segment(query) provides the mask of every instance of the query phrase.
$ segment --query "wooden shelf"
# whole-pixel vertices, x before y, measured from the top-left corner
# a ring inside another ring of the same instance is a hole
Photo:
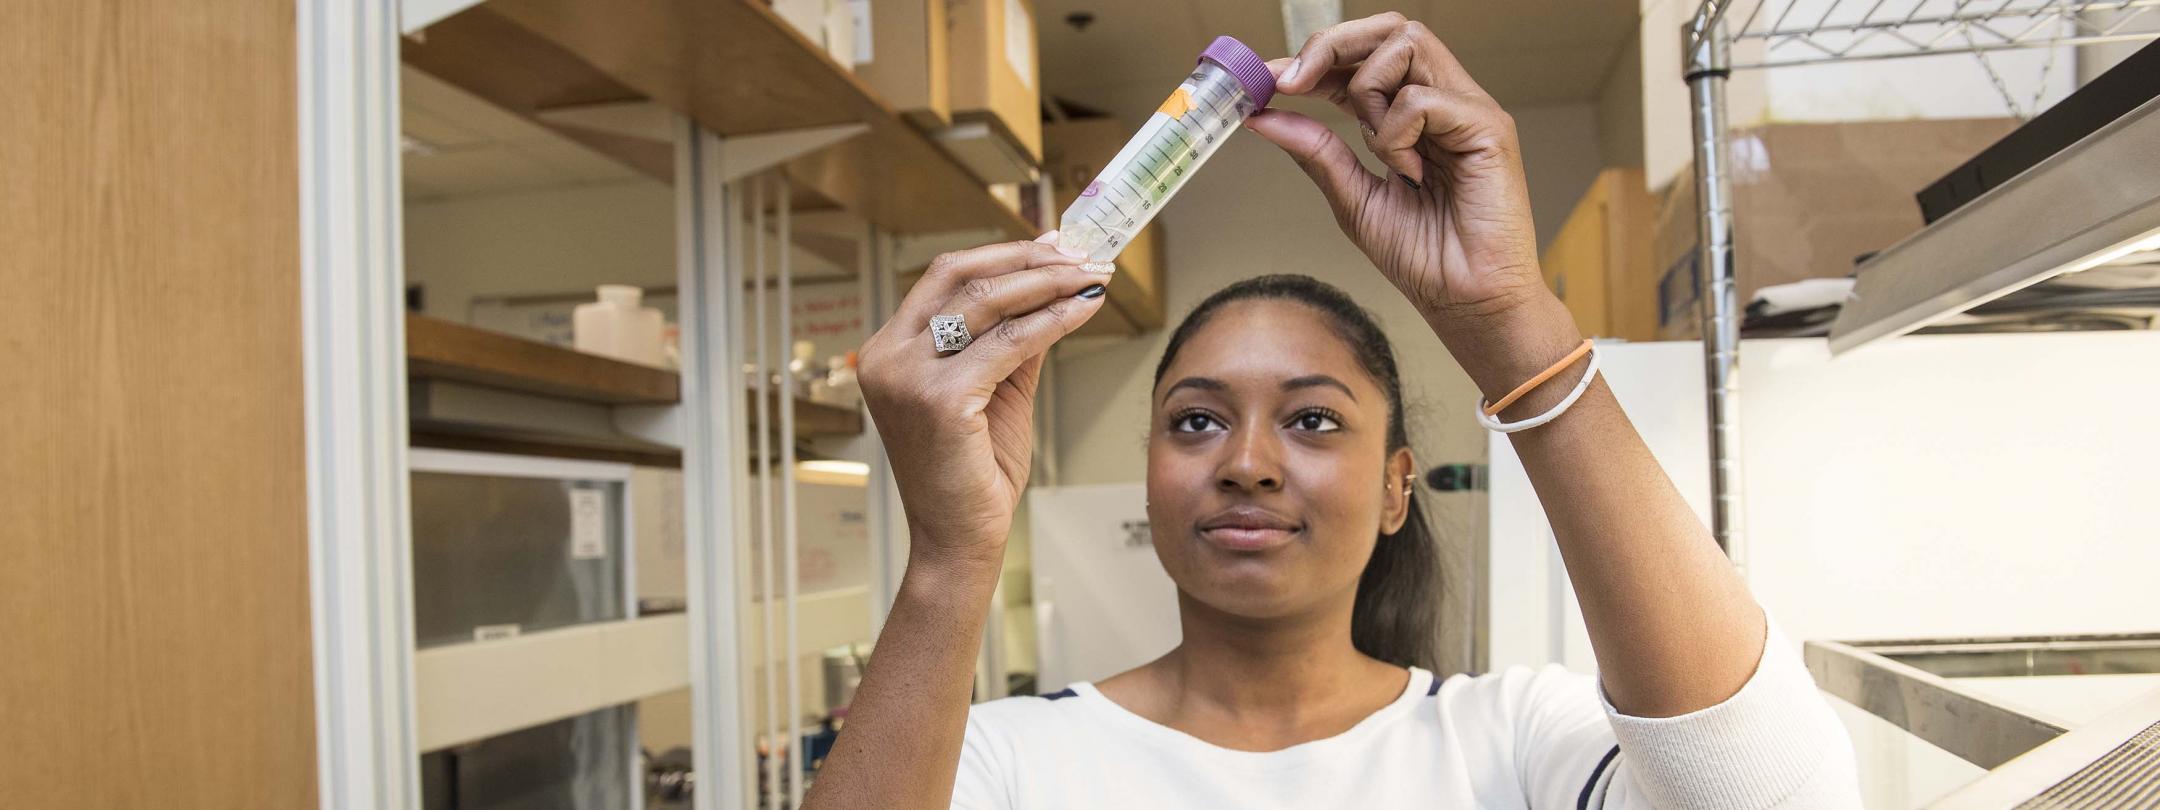
[[[860,409],[843,407],[812,401],[798,396],[795,400],[795,432],[798,438],[859,435],[864,431],[864,421]],[[745,399],[746,407],[752,409],[749,418],[752,428],[756,427],[755,411],[756,401],[753,390]],[[778,422],[779,394],[775,391],[769,396],[772,418]]]
[[[520,115],[537,120],[541,111],[557,107],[648,99],[689,116],[721,135],[750,135],[860,122],[869,131],[787,164],[784,171],[795,184],[898,234],[992,229],[1017,238],[1031,237],[1036,229],[996,201],[970,173],[890,108],[866,85],[756,0],[698,0],[694,2],[623,3],[612,0],[492,0],[427,27],[422,37],[406,39],[404,61]],[[656,176],[671,176],[672,145],[658,141],[551,125],[554,129]]]
[[[680,469],[682,462],[680,449],[624,437],[581,436],[476,423],[417,419],[410,425],[409,442],[414,447],[623,463],[642,466]]]
[[[406,324],[408,375],[416,378],[449,380],[542,395],[607,404],[670,404],[680,401],[680,377],[674,372],[599,356],[421,315],[408,314]]]
[[[417,379],[446,380],[545,396],[612,405],[662,405],[680,402],[680,378],[676,372],[612,359],[422,315],[408,314],[406,324],[408,376]],[[648,443],[561,436],[462,423],[414,424],[415,444],[456,449],[494,449],[509,452],[666,465],[671,454],[679,465],[679,451]],[[865,429],[861,410],[795,398],[795,425],[797,438],[858,435]],[[774,394],[769,408],[777,415],[778,395]],[[746,401],[755,408],[755,393]]]

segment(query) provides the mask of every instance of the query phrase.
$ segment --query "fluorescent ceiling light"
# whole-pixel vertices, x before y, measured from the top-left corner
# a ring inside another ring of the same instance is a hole
[[[869,465],[865,462],[842,460],[807,460],[798,462],[798,468],[802,470],[861,476],[867,476],[869,472]]]
[[[2160,250],[2160,227],[2152,231],[2114,247],[2094,254],[2082,260],[2067,265],[2062,271],[2063,274],[2077,273],[2113,263],[2136,254]]]
[[[870,466],[865,462],[845,460],[807,460],[796,462],[798,480],[815,484],[861,486],[866,484]]]

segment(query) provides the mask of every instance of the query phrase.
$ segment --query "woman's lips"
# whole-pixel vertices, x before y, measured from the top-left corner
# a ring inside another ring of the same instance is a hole
[[[1248,552],[1268,550],[1288,543],[1302,528],[1298,523],[1287,518],[1257,507],[1242,506],[1229,509],[1201,521],[1197,526],[1200,536],[1216,546],[1233,551]]]
[[[1217,546],[1227,550],[1244,552],[1265,551],[1285,544],[1296,534],[1294,530],[1222,527],[1202,530],[1201,536]]]

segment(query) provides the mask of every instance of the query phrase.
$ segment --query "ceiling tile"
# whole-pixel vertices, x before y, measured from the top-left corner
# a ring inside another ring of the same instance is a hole
[[[1151,81],[1163,84],[1163,93],[1171,89],[1214,33],[1204,30],[1193,0],[1039,0],[1038,29],[1043,55],[1042,67],[1044,84],[1053,94],[1068,86],[1084,86],[1107,81],[1117,83]],[[1078,12],[1093,14],[1093,22],[1081,30],[1065,22],[1067,15]]]

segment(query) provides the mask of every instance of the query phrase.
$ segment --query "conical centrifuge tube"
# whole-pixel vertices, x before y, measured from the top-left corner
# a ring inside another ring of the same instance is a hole
[[[1275,77],[1254,51],[1232,37],[1220,36],[1202,52],[1193,71],[1061,215],[1059,247],[1086,255],[1085,268],[1109,273],[1113,261],[1131,240],[1249,116],[1268,105],[1274,93]]]

